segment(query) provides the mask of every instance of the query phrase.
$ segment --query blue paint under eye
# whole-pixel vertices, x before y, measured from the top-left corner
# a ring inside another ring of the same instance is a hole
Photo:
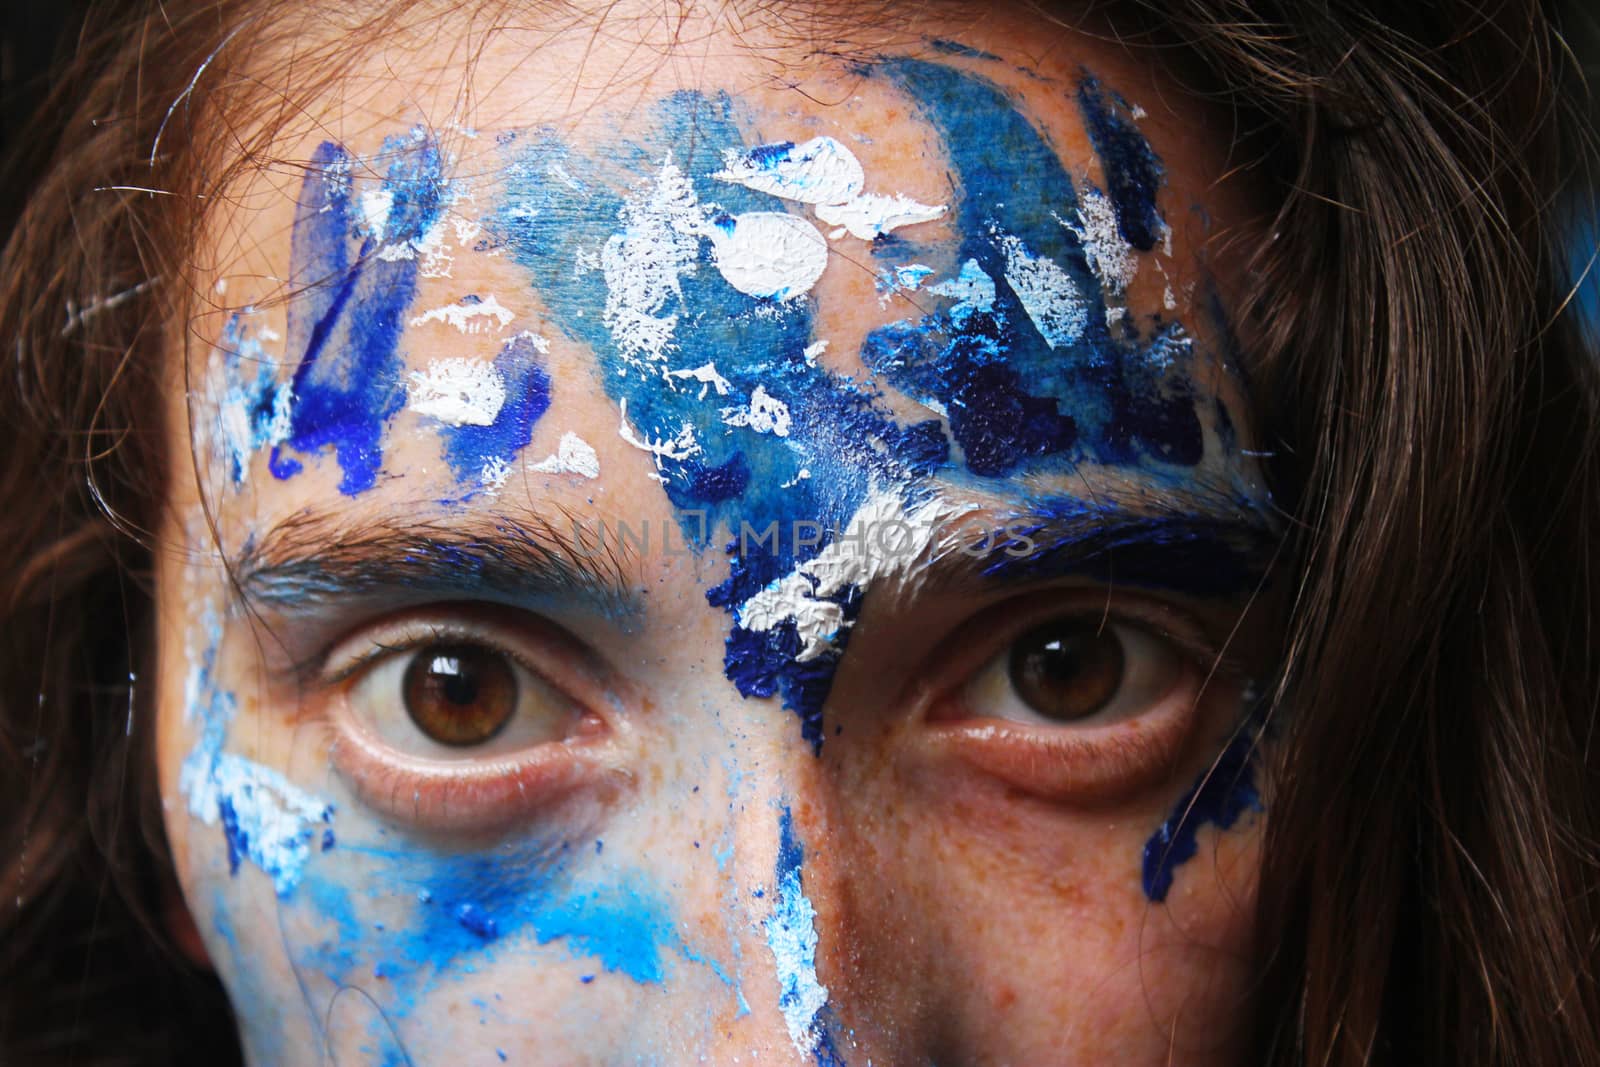
[[[1176,869],[1198,853],[1197,834],[1208,823],[1222,830],[1230,829],[1245,812],[1262,810],[1254,776],[1253,759],[1256,738],[1254,730],[1242,729],[1229,743],[1215,762],[1177,803],[1172,812],[1144,846],[1142,862],[1142,885],[1147,898],[1155,902],[1165,901],[1172,885]]]
[[[469,484],[492,479],[492,469],[497,465],[510,465],[532,438],[534,425],[550,406],[550,379],[543,365],[542,353],[535,338],[524,333],[508,340],[494,361],[494,368],[505,388],[505,400],[490,425],[442,426],[446,458],[457,480]]]
[[[393,885],[417,885],[411,917],[397,929],[374,931],[360,920],[369,908],[353,900],[353,889],[320,873],[308,882],[309,898],[320,913],[339,928],[338,938],[312,950],[307,959],[334,978],[365,968],[360,958],[377,958],[379,965],[393,968],[403,1002],[452,969],[472,970],[475,960],[529,941],[539,945],[562,943],[573,956],[595,960],[605,969],[643,983],[658,983],[665,977],[665,952],[692,958],[678,937],[667,905],[639,875],[616,880],[583,878],[567,870],[566,850],[521,846],[484,854],[439,856],[420,849],[414,852],[346,845],[342,852],[375,860],[379,869],[363,881],[384,887],[367,890],[369,896],[388,898]]]
[[[379,223],[353,203],[351,172],[356,163],[341,146],[326,141],[316,150],[300,192],[292,234],[290,283],[299,291],[289,310],[289,351],[301,353],[292,384],[293,402],[287,446],[304,455],[332,448],[342,471],[340,491],[351,496],[372,487],[382,463],[382,435],[387,422],[404,405],[403,360],[398,349],[406,312],[416,292],[417,246],[443,210],[446,192],[438,146],[419,134],[385,139],[380,159],[389,163],[375,202],[387,208]],[[302,466],[280,445],[273,450],[271,468],[276,478],[291,478]]]
[[[1101,163],[1102,172],[1123,238],[1136,249],[1149,252],[1166,236],[1167,226],[1157,206],[1157,196],[1166,179],[1164,167],[1136,125],[1131,107],[1120,95],[1103,87],[1097,79],[1086,74],[1078,86],[1077,99],[1089,136]]]

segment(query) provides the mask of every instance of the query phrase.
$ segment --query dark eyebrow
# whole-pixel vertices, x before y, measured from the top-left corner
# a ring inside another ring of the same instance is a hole
[[[572,516],[569,530],[541,518],[476,515],[458,521],[419,519],[392,515],[351,518],[306,511],[279,523],[259,541],[247,545],[231,563],[238,590],[247,606],[287,615],[313,613],[337,601],[404,594],[493,600],[514,605],[570,604],[612,617],[640,610],[639,582],[627,580],[633,562],[626,541],[604,536],[584,538],[585,520]]]
[[[1260,589],[1284,539],[1281,526],[1256,503],[1202,487],[1081,499],[1066,495],[1046,498],[1018,510],[991,510],[951,522],[928,563],[912,581],[919,592],[950,592],[958,589],[1002,587],[1066,576],[1080,576],[1111,585],[1121,584],[1166,590],[1202,599],[1245,597]]]

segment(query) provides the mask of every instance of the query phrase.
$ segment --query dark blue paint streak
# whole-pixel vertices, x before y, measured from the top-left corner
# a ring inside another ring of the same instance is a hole
[[[341,146],[325,141],[315,153],[300,192],[292,235],[290,281],[299,292],[289,311],[289,350],[302,353],[292,383],[294,400],[287,444],[304,455],[332,447],[342,471],[339,491],[350,496],[372,487],[382,463],[382,435],[386,423],[404,405],[403,360],[398,351],[405,313],[415,294],[417,266],[414,258],[387,260],[378,257],[381,248],[419,239],[437,219],[443,207],[444,181],[439,150],[430,140],[409,137],[385,139],[382,156],[391,160],[382,187],[393,199],[383,239],[358,231],[349,178],[353,161]],[[286,480],[302,468],[280,445],[273,450],[270,466],[275,477]],[[349,249],[358,238],[361,243],[353,263]]]
[[[779,842],[775,864],[774,886],[783,886],[787,877],[792,876],[796,887],[803,888],[804,845],[795,831],[792,810],[786,805],[779,815]],[[831,1003],[825,1004],[814,1020],[818,1041],[812,1053],[817,1067],[848,1067],[838,1050],[832,1033],[837,1024]]]
[[[1208,822],[1223,830],[1231,828],[1245,812],[1262,810],[1254,776],[1253,759],[1256,730],[1241,729],[1197,783],[1180,798],[1170,815],[1145,844],[1142,862],[1142,885],[1147,898],[1154,902],[1164,902],[1171,888],[1176,869],[1197,854],[1197,833]]]
[[[230,876],[237,876],[242,859],[249,853],[249,837],[240,825],[235,808],[227,795],[219,798],[219,814],[227,849]]]
[[[445,456],[457,481],[476,483],[487,464],[496,459],[509,465],[531,440],[534,425],[550,406],[550,380],[538,348],[531,337],[518,335],[506,343],[493,363],[505,387],[505,401],[492,423],[486,426],[466,425],[444,427]]]
[[[1124,332],[1118,337],[1106,326],[1105,301],[1078,236],[1058,219],[1072,217],[1079,205],[1075,187],[1054,149],[998,86],[974,74],[919,60],[895,59],[866,69],[903,87],[941,137],[961,192],[956,222],[961,238],[955,258],[943,257],[946,277],[971,263],[995,284],[992,307],[958,304],[912,322],[893,324],[870,333],[861,350],[862,360],[912,396],[937,398],[949,411],[951,428],[969,470],[982,477],[1005,477],[1051,456],[1116,465],[1162,464],[1192,467],[1203,458],[1204,438],[1185,364],[1175,372],[1151,356],[1171,347],[1170,338],[1160,334],[1144,347]],[[1064,272],[1087,304],[1087,321],[1081,338],[1056,349],[1039,333],[1007,280],[1003,236],[1015,238],[1034,257],[1050,260]]]
[[[1083,576],[1102,583],[1169,590],[1201,599],[1244,596],[1259,589],[1281,536],[1241,502],[1235,519],[1198,513],[1141,514],[1131,512],[1114,503],[1085,502],[1071,498],[1056,498],[1031,508],[1026,518],[1006,525],[1003,539],[997,539],[980,560],[983,575],[1004,580],[1041,580],[1068,575]]]
[[[1164,168],[1135,123],[1129,104],[1117,93],[1104,89],[1096,78],[1086,74],[1078,86],[1077,99],[1091,141],[1101,162],[1101,167],[1121,234],[1136,249],[1149,252],[1165,236],[1166,226],[1157,204],[1157,196],[1165,180]]]

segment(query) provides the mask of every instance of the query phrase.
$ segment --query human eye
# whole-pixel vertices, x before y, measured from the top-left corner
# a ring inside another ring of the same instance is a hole
[[[1044,593],[996,605],[961,628],[935,657],[941,665],[930,685],[925,722],[934,743],[971,766],[1019,790],[1048,799],[1097,803],[1127,797],[1161,780],[1180,761],[1185,744],[1210,710],[1238,697],[1240,686],[1198,623],[1173,606],[1145,599],[1087,589]]]
[[[551,624],[513,612],[481,609],[471,605],[445,605],[412,612],[359,629],[330,648],[315,689],[334,737],[332,762],[360,799],[378,813],[424,829],[489,829],[560,801],[576,789],[619,776],[621,721],[604,710],[611,705],[605,671],[572,637]]]

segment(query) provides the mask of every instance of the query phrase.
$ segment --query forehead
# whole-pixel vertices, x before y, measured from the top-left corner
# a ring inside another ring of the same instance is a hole
[[[407,503],[441,510],[606,506],[696,510],[731,524],[796,516],[843,523],[882,485],[943,484],[981,500],[1055,488],[1126,494],[1201,486],[1240,501],[1261,498],[1242,390],[1232,370],[1220,280],[1203,253],[1213,221],[1237,212],[1210,184],[1224,162],[1189,115],[1126,59],[1063,37],[1041,56],[1021,27],[998,24],[982,48],[933,37],[846,59],[795,57],[775,78],[772,58],[711,34],[694,50],[641,59],[634,40],[498,37],[468,67],[445,41],[365,64],[320,104],[322,112],[279,132],[275,166],[254,169],[210,222],[215,244],[200,282],[215,306],[194,324],[205,350],[188,383],[202,399],[194,431],[240,537],[310,504],[356,513]]]

